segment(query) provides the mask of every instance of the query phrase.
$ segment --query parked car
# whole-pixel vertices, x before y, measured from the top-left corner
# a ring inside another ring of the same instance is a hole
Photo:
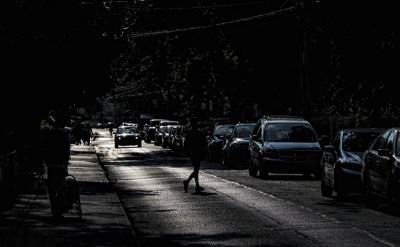
[[[167,119],[151,119],[149,122],[149,124],[145,124],[145,126],[143,130],[144,141],[147,143],[149,143],[154,140],[156,129],[157,129],[160,122],[165,120]]]
[[[363,164],[361,170],[361,181],[363,186],[364,194],[367,206],[372,207],[377,206],[377,204],[383,200],[389,202],[398,214],[400,211],[400,133],[399,135],[400,128],[391,128],[384,131],[375,141],[370,148],[366,150],[363,156]]]
[[[121,145],[138,145],[138,147],[142,147],[142,139],[140,138],[140,134],[137,126],[124,126],[122,125],[117,128],[115,135],[114,141],[115,143],[115,148],[117,148]]]
[[[161,145],[163,136],[168,128],[167,126],[176,126],[180,125],[178,121],[168,120],[163,120],[162,122],[161,120],[155,130],[154,145],[158,146]]]
[[[362,193],[361,179],[362,157],[365,151],[370,147],[372,143],[384,129],[370,128],[347,128],[338,131],[332,145],[324,146],[321,162],[321,194],[327,197],[331,196],[334,190],[337,194],[338,198],[343,198],[349,193]]]
[[[182,127],[181,125],[176,127],[171,130],[171,137],[170,146],[172,150],[177,151],[182,151],[183,149],[183,141],[182,137],[183,129],[183,125]]]
[[[179,127],[181,125],[167,125],[166,129],[163,134],[161,142],[161,146],[165,148],[167,148],[171,146],[172,133],[174,129]]]
[[[248,164],[249,156],[249,150],[248,152],[250,136],[252,134],[253,130],[257,123],[239,123],[235,125],[235,126],[231,134],[228,134],[225,139],[224,145],[221,151],[221,163],[229,167],[235,165]]]
[[[300,117],[292,116],[265,116],[258,120],[250,139],[249,150],[250,155],[249,174],[252,176],[257,176],[257,174],[264,178],[268,177],[269,173],[301,173],[308,176],[312,172],[318,179],[320,174],[320,166],[322,151],[316,132],[310,123],[306,120]]]
[[[231,123],[227,124],[220,124],[215,126],[212,134],[209,138],[207,145],[207,160],[211,161],[212,162],[221,161],[221,156],[223,144],[226,137],[226,135],[232,134],[232,132],[235,126],[235,124]]]

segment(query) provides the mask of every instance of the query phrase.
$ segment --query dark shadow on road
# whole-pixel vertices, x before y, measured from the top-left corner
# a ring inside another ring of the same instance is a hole
[[[140,238],[142,246],[161,246],[166,247],[175,246],[195,246],[199,247],[208,246],[219,246],[215,243],[226,243],[237,240],[242,239],[246,239],[250,240],[253,236],[250,234],[246,234],[235,232],[226,232],[228,233],[212,234],[164,234],[160,236],[154,237],[154,234],[143,234]],[[254,243],[250,246],[263,246]]]
[[[198,192],[195,192],[190,195],[206,196],[216,195],[218,193],[213,192],[209,192],[202,191]]]
[[[362,207],[368,208],[365,203],[365,200],[362,194],[352,194],[342,198],[338,198],[337,196],[332,196],[331,198],[332,200],[327,199],[318,203],[319,205],[328,206],[334,208],[341,208],[345,210],[350,213],[358,213]],[[377,206],[373,208],[369,208],[392,216],[399,217],[400,217],[400,214],[395,212],[395,211],[392,207],[391,209],[390,205],[386,202],[382,200],[381,201],[377,201]]]
[[[258,176],[257,178],[263,180],[275,180],[292,181],[311,181],[318,180],[318,179],[314,177],[308,176],[301,174],[276,174],[270,173],[270,175],[266,178],[262,178]]]

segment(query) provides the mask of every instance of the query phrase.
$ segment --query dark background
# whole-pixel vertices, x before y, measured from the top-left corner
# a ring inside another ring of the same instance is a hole
[[[331,122],[334,129],[353,126],[388,127],[398,125],[399,101],[397,95],[399,40],[398,17],[394,3],[378,1],[239,1],[231,0],[209,1],[88,1],[8,1],[0,5],[0,38],[2,135],[11,129],[21,134],[22,138],[39,132],[40,122],[52,109],[67,109],[71,111],[81,106],[96,111],[95,102],[100,98],[108,98],[130,109],[136,117],[141,113],[154,113],[161,117],[181,117],[196,114],[204,118],[225,116],[242,121],[254,121],[262,114],[298,114],[310,120],[320,134],[328,133]],[[201,110],[201,103],[208,103],[213,100],[213,111],[206,113]],[[158,108],[153,108],[153,99],[158,99]],[[256,104],[259,108],[258,115],[253,111]],[[2,147],[9,145],[2,137]],[[271,14],[258,18],[253,18],[267,13]]]

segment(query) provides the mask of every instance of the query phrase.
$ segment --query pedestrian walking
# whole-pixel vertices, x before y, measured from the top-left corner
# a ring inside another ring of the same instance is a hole
[[[57,189],[68,174],[68,165],[70,157],[71,129],[66,127],[68,116],[64,113],[59,113],[55,114],[54,113],[55,123],[54,127],[46,131],[44,138],[43,148],[44,156],[44,162],[47,167],[48,175],[48,191],[52,215],[58,218],[62,216],[63,213],[61,205],[62,203],[57,194]]]
[[[199,173],[201,160],[203,156],[206,142],[206,138],[202,131],[198,127],[197,119],[193,118],[190,122],[190,128],[186,134],[185,141],[185,147],[187,155],[189,156],[193,167],[193,171],[186,180],[183,181],[184,188],[185,192],[188,192],[188,186],[191,180],[194,178],[196,186],[195,189],[197,193],[205,189],[199,185],[199,176],[198,178]]]

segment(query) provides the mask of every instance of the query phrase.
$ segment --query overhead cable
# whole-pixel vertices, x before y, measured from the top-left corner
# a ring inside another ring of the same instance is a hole
[[[136,38],[165,35],[172,34],[173,34],[191,31],[203,30],[217,27],[221,27],[236,24],[252,21],[268,17],[270,17],[289,12],[296,10],[298,8],[295,6],[291,7],[259,15],[249,17],[220,23],[193,27],[182,28],[170,30],[154,31],[148,32],[132,33],[127,35],[128,38]]]

